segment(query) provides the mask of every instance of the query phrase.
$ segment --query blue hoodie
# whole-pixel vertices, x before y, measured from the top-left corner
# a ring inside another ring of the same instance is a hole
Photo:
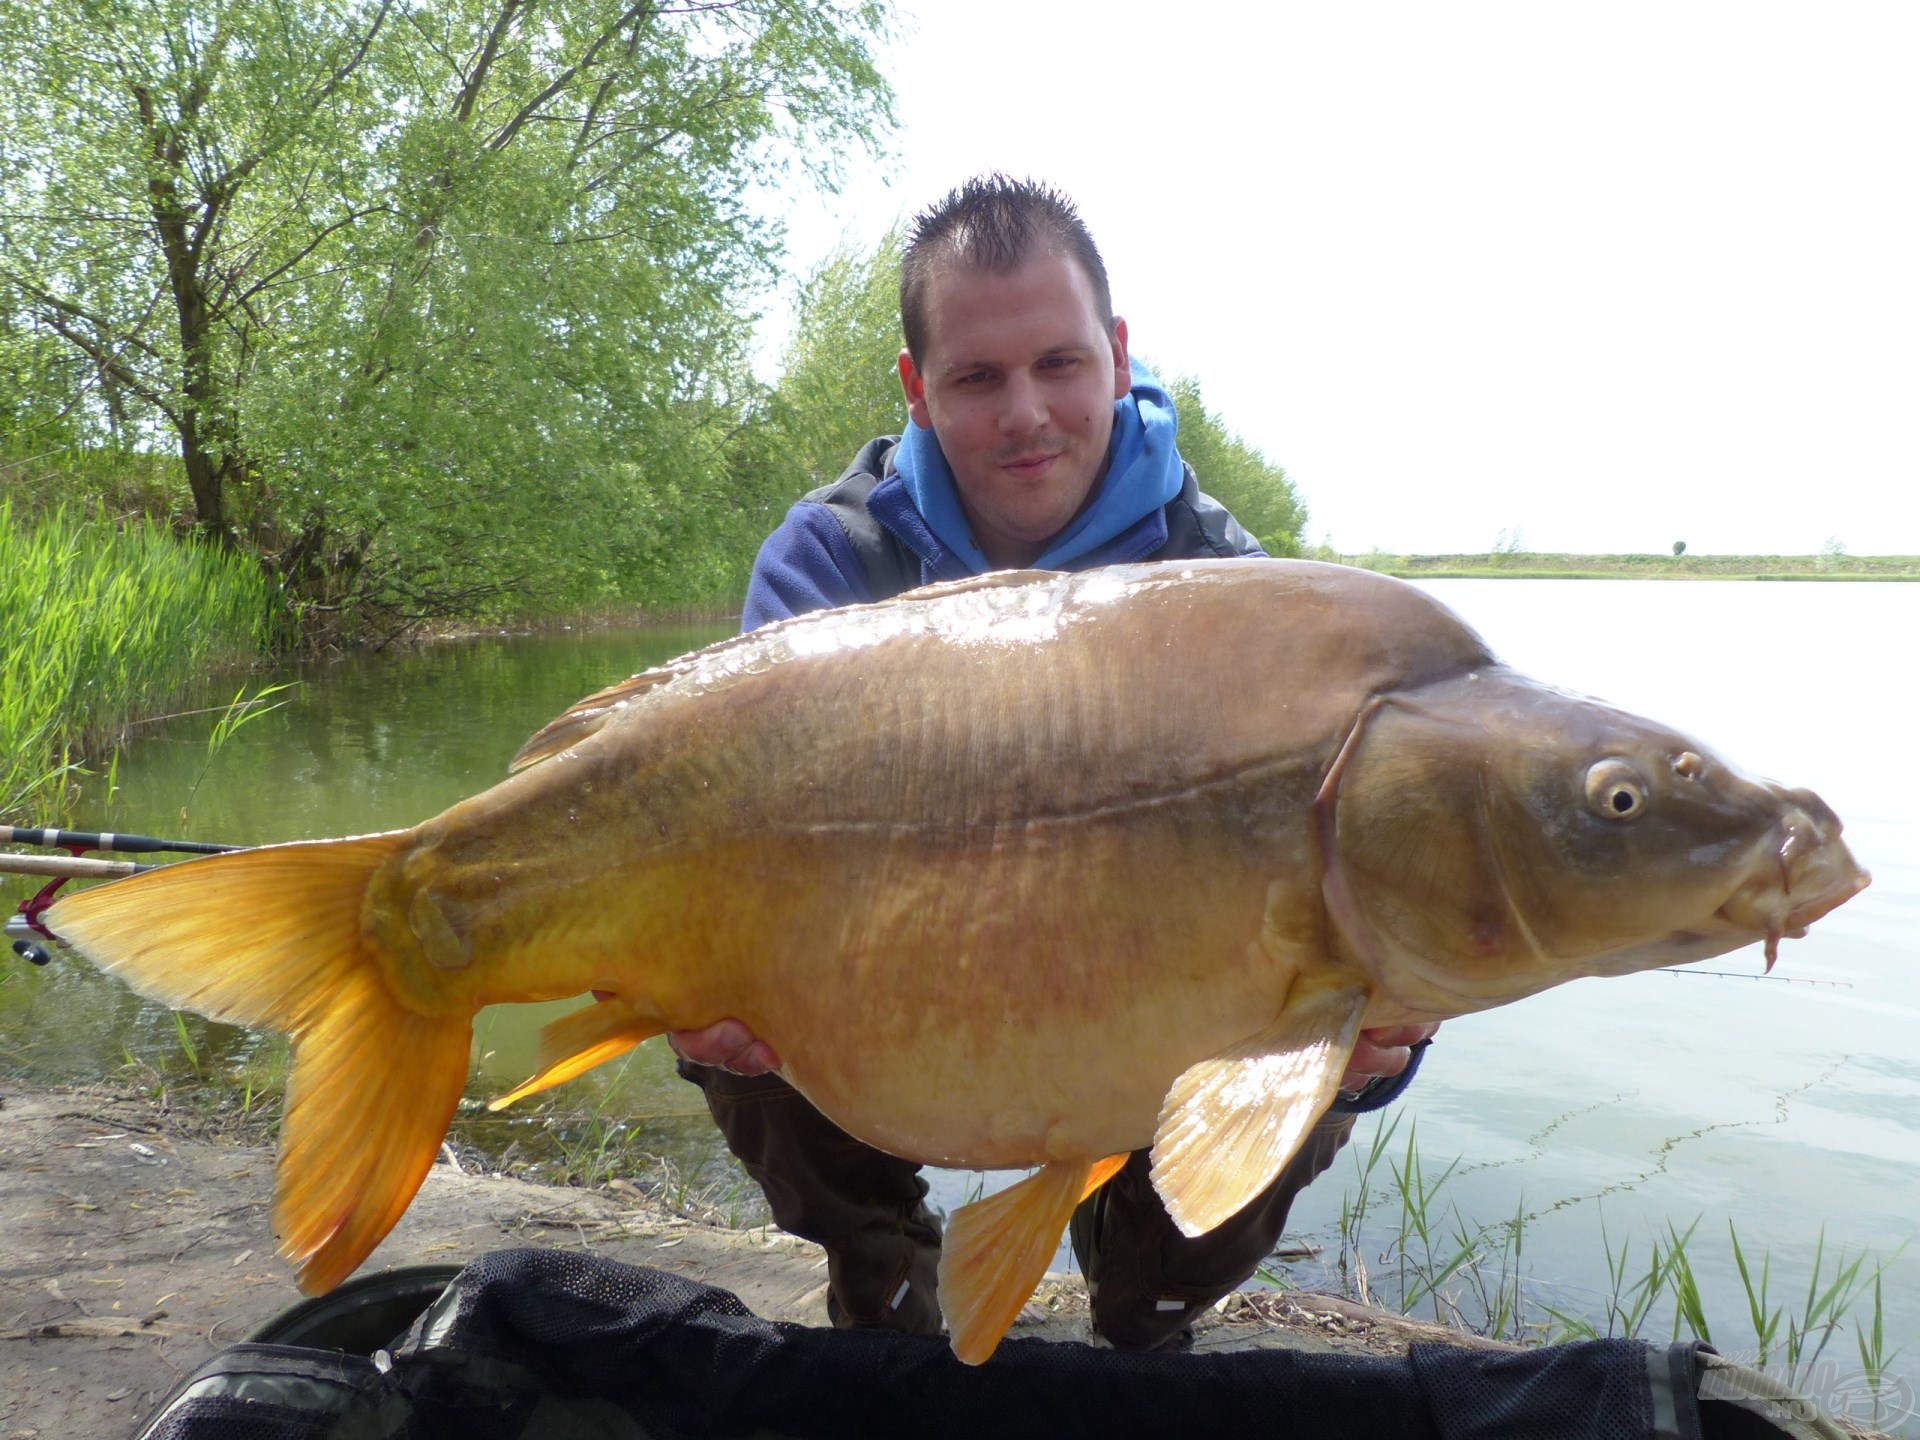
[[[1167,507],[1177,502],[1188,474],[1176,448],[1177,417],[1171,397],[1142,365],[1135,361],[1131,391],[1115,403],[1115,419],[1105,470],[1091,501],[1049,545],[1031,568],[1075,571],[1148,559],[1168,543]],[[920,561],[919,583],[962,579],[994,568],[974,543],[946,460],[931,430],[910,423],[902,441],[886,454],[885,469],[866,499],[866,510]],[[822,501],[830,485],[798,502],[760,549],[749,585],[742,621],[742,631],[812,610],[879,599],[840,522]],[[1233,553],[1257,555],[1264,553],[1234,525]]]

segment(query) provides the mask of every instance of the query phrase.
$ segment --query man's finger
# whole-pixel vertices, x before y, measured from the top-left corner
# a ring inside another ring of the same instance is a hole
[[[1411,1058],[1411,1047],[1392,1045],[1383,1046],[1363,1038],[1357,1042],[1342,1081],[1342,1089],[1358,1089],[1373,1078],[1396,1075],[1405,1069]]]
[[[744,1076],[760,1075],[778,1068],[778,1056],[767,1043],[757,1039],[746,1025],[729,1017],[703,1029],[669,1032],[669,1045],[676,1054],[693,1063],[725,1069]]]

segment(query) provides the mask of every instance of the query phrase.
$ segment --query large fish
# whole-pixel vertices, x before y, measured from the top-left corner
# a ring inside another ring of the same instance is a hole
[[[1183,1232],[1205,1233],[1265,1189],[1330,1102],[1360,1028],[1464,1015],[1576,978],[1673,965],[1794,934],[1867,884],[1817,796],[1748,777],[1684,734],[1514,674],[1444,607],[1412,585],[1340,566],[1251,560],[991,576],[786,622],[699,651],[583,700],[528,742],[507,780],[404,832],[275,846],[180,864],[64,898],[47,916],[54,931],[146,996],[294,1038],[273,1223],[304,1288],[324,1291],[352,1272],[398,1219],[427,1172],[467,1078],[472,1016],[486,1004],[610,992],[547,1029],[538,1073],[509,1100],[566,1079],[663,1031],[738,1016],[784,1057],[783,1075],[849,1132],[896,1154],[952,1167],[1039,1167],[1028,1179],[951,1217],[939,1289],[955,1352],[970,1362],[990,1354],[1044,1271],[1071,1210],[1135,1148],[1153,1146],[1153,1182]]]

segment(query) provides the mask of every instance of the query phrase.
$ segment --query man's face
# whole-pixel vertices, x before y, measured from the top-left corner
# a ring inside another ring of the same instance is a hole
[[[1096,307],[1092,283],[1078,264],[1065,255],[1039,249],[1006,276],[958,265],[935,274],[926,292],[926,350],[920,366],[903,350],[898,364],[912,419],[933,430],[954,474],[960,501],[981,551],[997,566],[1029,565],[1082,509],[1103,469],[1113,421],[1113,404],[1131,389],[1124,320],[1108,335]]]

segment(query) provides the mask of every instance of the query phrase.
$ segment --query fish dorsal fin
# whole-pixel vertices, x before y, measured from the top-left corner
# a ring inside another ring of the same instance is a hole
[[[816,611],[778,621],[719,642],[633,676],[581,699],[531,737],[509,762],[509,773],[516,773],[563,752],[598,732],[616,712],[638,697],[681,676],[731,650],[764,643],[785,629],[816,624],[821,616],[832,612]],[[843,608],[871,610],[969,592],[1030,584],[1040,580],[1063,578],[1057,572],[1026,570],[990,572],[958,580],[937,582],[861,606]]]
[[[568,749],[600,730],[611,716],[635,698],[675,678],[687,668],[685,661],[676,661],[638,674],[580,700],[533,735],[509,762],[509,773],[517,773]]]
[[[1089,1186],[1094,1167],[1087,1162],[1056,1161],[1007,1189],[959,1208],[949,1220],[938,1268],[938,1293],[954,1354],[966,1364],[982,1364],[993,1352],[1044,1275],[1070,1217]]]
[[[666,1029],[660,1021],[616,997],[567,1014],[543,1028],[536,1060],[536,1073],[512,1091],[489,1102],[488,1109],[496,1112],[526,1097],[562,1083],[624,1053]]]
[[[1369,996],[1358,984],[1307,989],[1297,984],[1280,1014],[1270,1025],[1225,1053],[1193,1065],[1174,1081],[1162,1106],[1152,1154],[1151,1180],[1182,1234],[1192,1237],[1207,1233],[1239,1211],[1273,1182],[1332,1099],[1352,1052]]]

